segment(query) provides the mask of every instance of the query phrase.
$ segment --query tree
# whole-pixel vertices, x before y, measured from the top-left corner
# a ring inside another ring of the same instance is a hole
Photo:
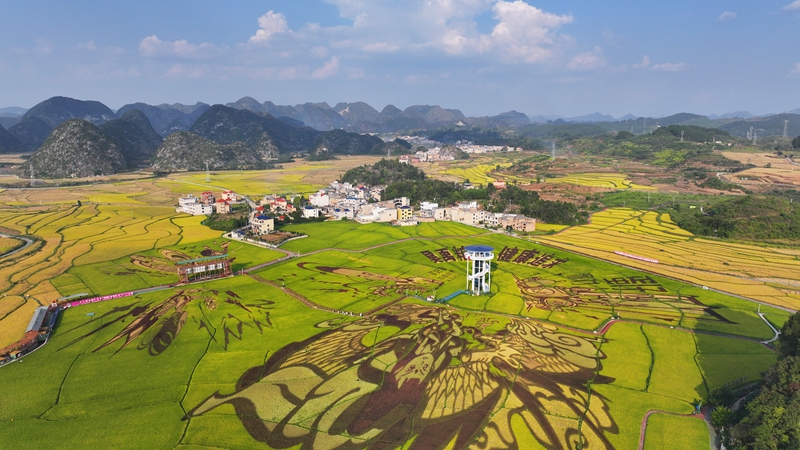
[[[729,425],[732,417],[732,413],[730,409],[724,406],[721,406],[714,409],[712,413],[712,425],[718,430]]]
[[[796,136],[792,141],[792,147],[795,149],[800,149],[800,136]]]
[[[734,448],[774,450],[795,450],[800,448],[800,383],[800,358],[792,356],[780,360],[765,376],[765,384],[760,394],[747,405],[747,417],[734,428],[731,436],[734,444]]]
[[[793,314],[784,325],[778,338],[776,346],[780,358],[785,358],[791,356],[800,356],[800,314]]]

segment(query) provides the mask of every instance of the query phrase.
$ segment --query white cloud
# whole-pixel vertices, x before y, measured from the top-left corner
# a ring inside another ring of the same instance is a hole
[[[141,58],[160,62],[157,74],[173,77],[288,79],[324,79],[339,75],[350,78],[371,78],[370,65],[362,62],[381,58],[380,54],[391,54],[414,65],[426,61],[436,64],[444,58],[459,58],[467,64],[494,65],[498,63],[513,64],[539,64],[558,61],[565,50],[573,44],[572,38],[559,30],[574,21],[572,15],[547,12],[520,0],[414,0],[382,2],[371,0],[324,0],[338,7],[340,16],[352,24],[327,27],[312,23],[291,30],[283,13],[271,10],[258,18],[258,28],[250,30],[249,39],[236,45],[190,42],[185,39],[170,41],[152,35],[140,40],[138,52]],[[576,57],[571,67],[583,70],[607,65],[600,50]],[[488,31],[480,31],[477,20],[490,21]],[[349,61],[358,62],[358,70],[350,66]]]
[[[94,51],[96,50],[96,47],[92,39],[86,43],[79,43],[76,48],[79,50],[83,50]]]
[[[311,75],[311,79],[322,79],[329,78],[337,74],[339,69],[339,61],[338,57],[334,56],[322,66],[315,70]]]
[[[657,64],[651,67],[651,70],[657,71],[672,72],[678,72],[688,70],[693,67],[693,65],[680,62],[678,63],[667,63]]]
[[[165,77],[182,79],[189,78],[198,78],[206,74],[207,68],[204,66],[189,66],[182,63],[178,63],[171,66],[165,73]]]
[[[257,33],[248,40],[251,42],[266,42],[273,34],[285,32],[289,30],[285,15],[281,13],[276,13],[271,10],[257,20],[260,28],[255,32]]]
[[[567,68],[571,70],[589,70],[599,68],[605,66],[607,63],[603,55],[602,47],[597,46],[591,51],[578,54],[568,63]]]
[[[370,43],[364,46],[363,50],[367,52],[393,52],[398,50],[399,46],[389,44],[385,42],[378,42],[374,43]]]
[[[796,0],[791,3],[786,5],[781,8],[782,11],[800,11],[800,0]]]
[[[349,47],[368,52],[384,52],[437,50],[453,56],[468,56],[482,55],[509,63],[531,63],[544,61],[552,57],[559,46],[569,41],[568,37],[556,33],[562,26],[573,21],[572,16],[552,14],[521,1],[489,0],[413,0],[406,2],[376,2],[372,0],[326,0],[338,7],[341,16],[352,21],[353,26],[313,29],[307,27],[305,31],[328,34],[336,47]],[[477,16],[491,12],[495,23],[489,34],[479,33],[476,21]],[[398,23],[409,24],[398,28]]]
[[[648,56],[644,55],[641,62],[642,63],[634,64],[631,67],[634,69],[642,69],[648,67],[650,63],[650,60]]]
[[[324,57],[328,55],[328,49],[324,46],[316,46],[311,49],[310,52],[313,56],[320,57]]]
[[[555,43],[556,37],[554,31],[573,21],[572,16],[568,15],[561,16],[545,12],[522,1],[518,0],[513,2],[499,1],[493,6],[494,16],[499,22],[492,31],[491,36],[494,41],[494,47],[524,61],[529,63],[541,61],[549,58],[552,54],[551,46]]]
[[[170,42],[161,40],[155,35],[151,35],[142,40],[139,45],[139,51],[142,56],[149,57],[172,57],[176,56],[186,58],[195,58],[207,56],[215,50],[215,46],[207,43],[197,44],[190,44],[186,39]]]
[[[715,20],[720,21],[726,21],[734,19],[737,15],[735,12],[725,11]],[[800,0],[797,0],[799,1],[795,2],[800,4]]]

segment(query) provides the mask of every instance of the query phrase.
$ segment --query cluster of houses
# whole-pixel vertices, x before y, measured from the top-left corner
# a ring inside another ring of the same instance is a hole
[[[332,220],[350,219],[363,224],[370,223],[391,223],[401,226],[413,226],[422,222],[451,221],[469,225],[508,229],[523,232],[530,232],[536,230],[536,219],[516,214],[493,213],[480,209],[476,201],[460,202],[453,206],[441,206],[437,203],[422,202],[418,210],[413,209],[408,198],[404,197],[385,200],[381,199],[382,186],[357,185],[335,181],[327,187],[309,196],[307,204],[301,207],[301,218],[313,218],[326,217]],[[297,207],[287,198],[274,195],[266,195],[256,203],[249,200],[252,208],[249,218],[250,232],[256,235],[264,235],[275,231],[275,219],[284,220],[286,215],[296,213]],[[226,214],[231,212],[231,204],[237,202],[237,195],[231,191],[223,191],[222,196],[217,200],[212,192],[203,192],[199,198],[192,195],[180,198],[177,211],[195,215]],[[505,188],[505,182],[496,182],[494,187]]]
[[[407,197],[385,200],[380,199],[381,187],[373,187],[336,182],[332,183],[327,189],[321,190],[309,197],[309,205],[304,208],[304,217],[316,217],[323,215],[335,220],[348,219],[355,220],[361,223],[388,222],[403,226],[416,225],[421,222],[446,221],[453,221],[475,226],[497,227],[525,232],[535,231],[536,219],[516,214],[492,213],[479,209],[476,201],[461,202],[454,206],[444,206],[440,207],[438,203],[422,202],[418,211],[413,210]],[[505,182],[497,182],[495,187],[504,188]],[[310,215],[306,215],[306,210],[312,211]]]
[[[454,152],[443,152],[441,147],[436,147],[430,148],[425,151],[418,151],[411,155],[401,155],[398,160],[403,163],[417,163],[422,162],[445,161],[450,161],[455,160]]]
[[[294,213],[296,209],[293,203],[284,197],[269,194],[263,197],[251,212],[249,219],[250,230],[253,234],[260,235],[271,233],[275,228],[275,218],[283,220],[286,215]]]
[[[232,209],[232,204],[237,202],[237,196],[232,190],[224,190],[219,198],[215,197],[214,193],[210,191],[202,192],[200,198],[191,194],[179,198],[179,205],[175,211],[194,215],[229,214]]]
[[[467,153],[481,153],[504,152],[502,151],[511,152],[519,152],[524,150],[519,147],[498,146],[478,145],[473,144],[468,142],[463,143],[458,143],[458,147],[462,150]]]

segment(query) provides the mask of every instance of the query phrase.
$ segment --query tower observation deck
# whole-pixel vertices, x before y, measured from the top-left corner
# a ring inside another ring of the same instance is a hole
[[[480,245],[465,246],[465,257],[467,261],[467,271],[466,290],[470,292],[474,295],[490,292],[491,280],[491,261],[494,257],[493,252],[494,248],[490,246]]]

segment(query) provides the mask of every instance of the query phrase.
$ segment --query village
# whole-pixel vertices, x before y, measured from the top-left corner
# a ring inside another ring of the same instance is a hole
[[[269,240],[267,236],[276,231],[276,223],[305,219],[326,220],[354,220],[361,224],[373,223],[390,223],[396,226],[415,226],[425,222],[452,221],[472,226],[526,233],[536,230],[536,219],[517,214],[495,213],[483,210],[476,201],[459,202],[454,205],[441,205],[435,202],[423,201],[414,209],[407,197],[382,200],[383,186],[356,185],[334,181],[327,188],[321,189],[307,197],[299,196],[291,197],[269,194],[255,201],[230,190],[224,190],[218,198],[212,191],[201,192],[200,198],[191,194],[180,198],[176,211],[192,215],[219,215],[230,214],[236,204],[247,203],[250,208],[247,225],[235,231],[240,236],[249,236]],[[493,182],[495,188],[502,189],[506,187],[505,181]]]

